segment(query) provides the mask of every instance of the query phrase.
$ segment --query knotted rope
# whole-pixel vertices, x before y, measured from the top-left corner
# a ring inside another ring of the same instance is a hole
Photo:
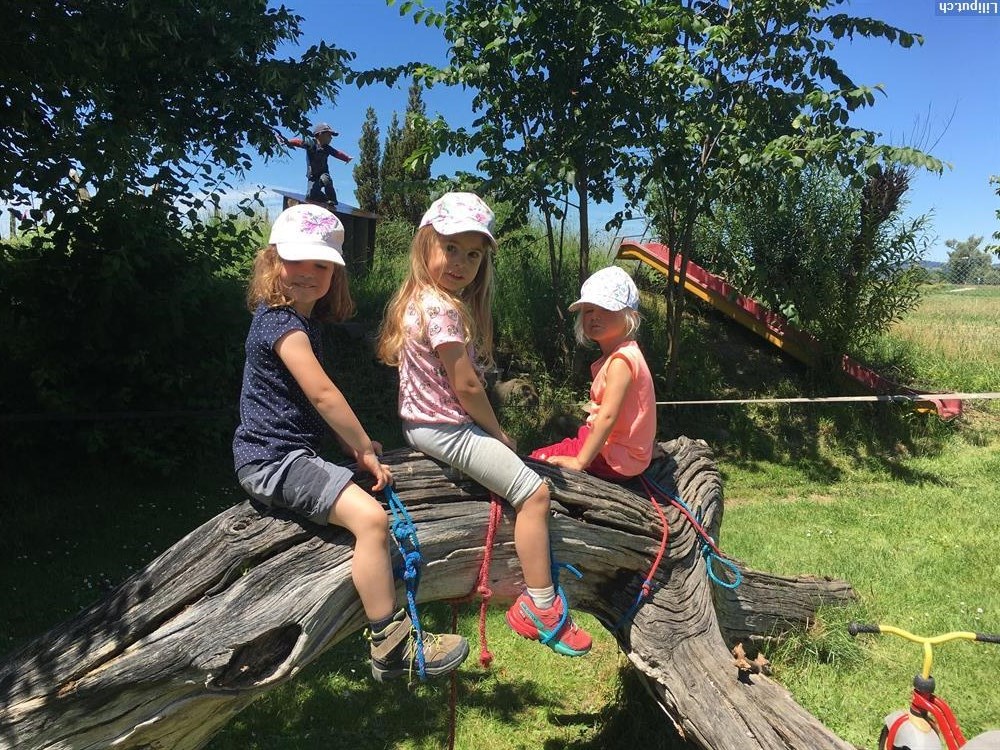
[[[426,680],[426,667],[424,651],[423,631],[419,618],[416,601],[422,558],[415,526],[404,504],[391,486],[386,486],[383,491],[387,499],[393,518],[391,526],[393,538],[400,552],[402,559],[402,576],[405,582],[407,607],[415,634],[417,671],[420,680]]]

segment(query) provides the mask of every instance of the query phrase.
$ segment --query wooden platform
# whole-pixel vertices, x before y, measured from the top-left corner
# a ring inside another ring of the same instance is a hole
[[[343,249],[343,255],[348,268],[353,273],[364,273],[370,268],[373,260],[375,248],[376,215],[341,202],[335,206],[325,202],[309,200],[305,194],[271,188],[271,191],[282,197],[282,210],[303,203],[310,203],[322,206],[334,212],[344,225],[345,231],[345,241]]]

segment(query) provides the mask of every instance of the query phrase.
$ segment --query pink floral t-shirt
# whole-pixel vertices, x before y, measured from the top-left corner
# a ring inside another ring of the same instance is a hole
[[[408,304],[403,317],[404,340],[399,369],[399,415],[404,422],[420,424],[465,424],[473,421],[458,401],[436,349],[443,344],[456,342],[465,344],[471,360],[476,363],[474,348],[466,342],[466,336],[460,313],[454,302],[428,288],[420,292]]]

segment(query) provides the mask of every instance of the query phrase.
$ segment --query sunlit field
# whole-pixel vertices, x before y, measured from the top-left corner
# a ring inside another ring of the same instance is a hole
[[[968,391],[1000,391],[1000,286],[969,287],[942,285],[932,288],[914,311],[892,329],[892,334],[917,346],[921,362],[920,375],[928,380],[928,385],[937,388]]]

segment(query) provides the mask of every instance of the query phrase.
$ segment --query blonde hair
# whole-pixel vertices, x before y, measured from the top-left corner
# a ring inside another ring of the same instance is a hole
[[[452,301],[461,316],[467,341],[473,344],[480,364],[488,368],[493,365],[493,341],[492,302],[494,283],[492,260],[492,245],[484,238],[484,256],[474,280],[457,295],[439,285],[431,276],[428,266],[428,260],[441,236],[431,225],[419,229],[411,243],[409,272],[403,283],[387,305],[377,344],[377,356],[381,362],[398,367],[404,342],[403,320],[408,304],[426,290],[430,290]]]
[[[625,338],[629,340],[633,340],[640,327],[641,320],[641,316],[639,312],[631,308],[627,307],[620,311],[625,315],[626,325]],[[582,344],[591,344],[593,340],[586,336],[583,328],[582,313],[582,309],[577,311],[574,323],[574,332],[577,341]]]
[[[269,308],[292,306],[293,301],[285,291],[281,279],[282,261],[274,244],[270,244],[259,250],[254,260],[252,276],[247,290],[247,306],[253,312],[261,302]],[[315,303],[311,317],[322,322],[341,322],[352,316],[356,309],[350,294],[346,269],[335,264],[330,287],[327,293]]]

